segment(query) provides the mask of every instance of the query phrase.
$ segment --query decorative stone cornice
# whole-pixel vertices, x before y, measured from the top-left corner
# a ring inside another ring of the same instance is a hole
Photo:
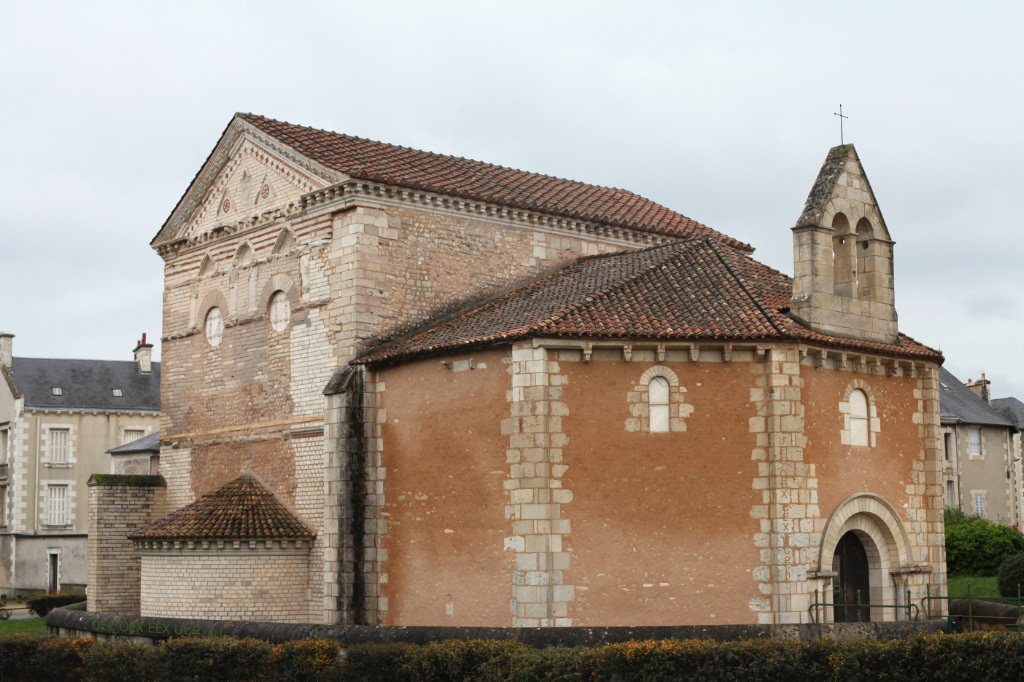
[[[136,549],[143,551],[160,552],[195,551],[202,551],[214,553],[243,551],[250,552],[256,551],[285,552],[293,551],[308,552],[312,546],[313,541],[305,539],[237,539],[211,540],[186,540],[133,540]]]
[[[485,219],[520,223],[538,229],[559,233],[572,232],[617,239],[624,243],[654,245],[676,240],[676,237],[655,234],[629,228],[582,220],[475,200],[469,200],[433,192],[409,189],[378,182],[355,179],[346,179],[334,185],[302,195],[299,200],[299,208],[309,212],[351,203],[368,198],[377,203],[420,207],[432,210],[442,210]]]
[[[310,173],[326,183],[337,183],[346,176],[322,166],[244,121],[236,116],[228,126],[215,148],[151,244],[165,261],[174,257],[182,245],[172,249],[167,248],[181,240],[177,238],[189,218],[204,200],[222,169],[248,138],[294,166]],[[208,241],[212,237],[201,235]],[[214,232],[223,228],[215,228]]]
[[[209,230],[189,238],[180,238],[169,241],[154,247],[159,255],[166,261],[172,260],[182,252],[197,247],[206,247],[212,242],[221,241],[240,232],[259,227],[263,227],[302,216],[304,212],[293,203],[289,203],[287,206],[265,211],[248,219],[236,221],[235,223],[219,225]]]

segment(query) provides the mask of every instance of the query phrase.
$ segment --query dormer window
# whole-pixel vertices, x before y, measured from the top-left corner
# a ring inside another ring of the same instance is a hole
[[[62,396],[63,394],[62,387],[52,387],[51,392],[53,396]]]
[[[123,396],[122,389],[120,389],[114,388],[116,389],[112,389],[112,393],[113,397],[118,398],[124,397]]]

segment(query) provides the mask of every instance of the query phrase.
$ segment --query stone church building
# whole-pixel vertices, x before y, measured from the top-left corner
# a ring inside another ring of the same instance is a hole
[[[90,509],[101,521],[91,565],[89,609],[130,615],[396,625],[557,626],[764,623],[857,619],[853,601],[896,606],[944,586],[937,352],[898,332],[893,287],[893,242],[852,144],[830,150],[792,233],[796,272],[792,279],[752,259],[752,247],[628,191],[600,187],[237,114],[151,244],[165,261],[161,477],[93,480]],[[864,610],[873,621],[901,618],[896,608]]]

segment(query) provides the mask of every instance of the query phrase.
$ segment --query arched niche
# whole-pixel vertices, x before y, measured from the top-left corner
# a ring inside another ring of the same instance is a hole
[[[233,261],[233,267],[243,267],[249,265],[253,262],[255,256],[254,251],[251,245],[248,241],[245,241],[240,244],[235,253]]]

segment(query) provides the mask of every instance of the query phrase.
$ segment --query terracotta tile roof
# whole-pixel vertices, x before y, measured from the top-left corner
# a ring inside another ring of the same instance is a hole
[[[432,153],[278,121],[253,114],[239,113],[237,117],[322,165],[350,177],[573,218],[675,237],[686,238],[705,235],[751,253],[752,247],[634,193],[620,189],[602,187],[451,156]]]
[[[704,237],[634,251],[583,258],[545,277],[356,360],[360,364],[387,362],[464,347],[532,337],[558,337],[673,340],[797,340],[830,347],[933,360],[942,358],[938,353],[902,335],[898,346],[823,335],[813,332],[787,316],[792,284],[790,278],[743,253]]]
[[[129,537],[134,540],[207,540],[313,538],[315,534],[268,490],[250,475],[243,475],[191,504],[176,511],[143,528]]]

